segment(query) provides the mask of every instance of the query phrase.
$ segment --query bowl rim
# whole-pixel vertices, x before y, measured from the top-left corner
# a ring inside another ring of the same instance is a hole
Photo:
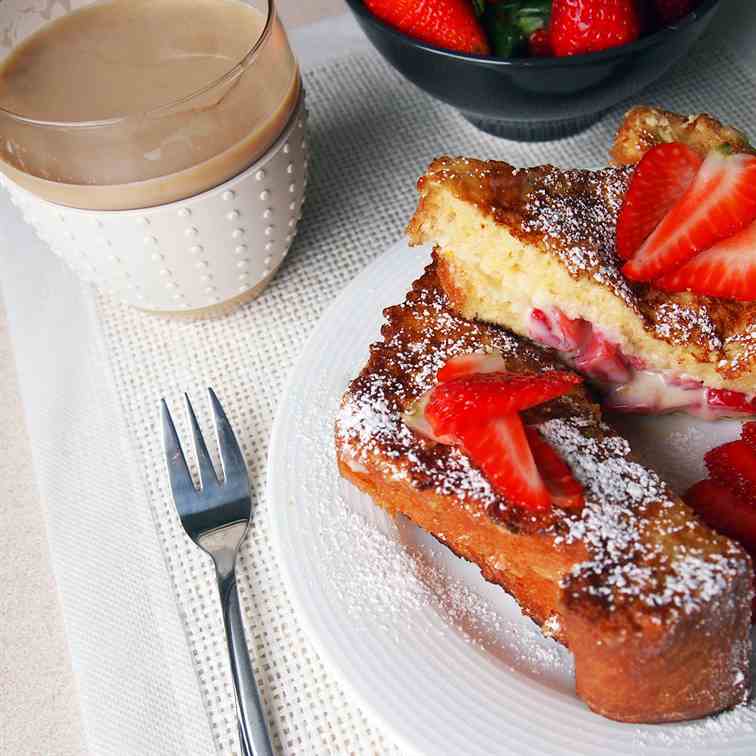
[[[641,37],[634,42],[600,51],[571,56],[538,58],[534,57],[510,58],[458,52],[433,45],[411,37],[377,18],[365,6],[363,0],[345,0],[351,11],[358,17],[382,32],[416,48],[445,57],[495,67],[501,67],[545,69],[557,67],[577,67],[581,65],[605,62],[621,58],[628,54],[644,50],[659,43],[672,36],[678,31],[692,25],[718,5],[721,0],[704,0],[695,8],[674,24],[666,26],[651,34]]]

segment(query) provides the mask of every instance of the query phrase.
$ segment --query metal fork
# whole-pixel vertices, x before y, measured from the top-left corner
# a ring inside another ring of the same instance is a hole
[[[170,412],[164,398],[161,402],[163,442],[173,498],[184,529],[195,544],[212,557],[215,566],[228,644],[233,679],[242,756],[272,756],[271,743],[247,649],[242,622],[235,573],[236,556],[251,519],[251,501],[247,468],[238,442],[222,407],[213,390],[208,388],[223,473],[222,482],[217,476],[189,398],[185,395],[187,416],[192,430],[194,452],[199,469],[200,489],[196,488],[190,474]]]

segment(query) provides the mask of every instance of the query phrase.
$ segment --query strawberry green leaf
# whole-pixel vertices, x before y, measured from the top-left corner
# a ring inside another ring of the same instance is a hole
[[[483,18],[483,22],[489,37],[490,44],[495,55],[502,57],[514,57],[525,54],[527,50],[527,39],[513,20],[513,12],[519,8],[519,3],[501,3],[494,5],[488,5]]]
[[[500,2],[487,5],[482,20],[487,31],[492,48],[496,55],[504,57],[514,57],[528,54],[527,40],[534,32],[548,25],[551,8],[551,0],[514,0],[506,2]]]
[[[516,11],[514,15],[514,22],[527,38],[534,32],[547,26],[551,10],[551,0],[528,0],[530,1],[519,3],[520,7]]]

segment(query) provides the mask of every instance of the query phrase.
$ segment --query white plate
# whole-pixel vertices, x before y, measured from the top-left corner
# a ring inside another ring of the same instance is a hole
[[[354,279],[321,320],[290,377],[274,427],[269,456],[268,489],[274,536],[291,596],[318,650],[364,708],[371,710],[406,751],[427,754],[614,754],[682,752],[688,754],[756,753],[756,706],[687,724],[644,726],[617,724],[591,713],[575,695],[571,656],[561,646],[545,638],[501,589],[482,580],[477,567],[460,560],[402,517],[395,521],[337,475],[332,427],[342,392],[366,360],[369,344],[378,339],[383,307],[402,301],[410,285],[428,261],[428,249],[410,249],[402,241]],[[701,456],[707,448],[738,436],[737,422],[710,424],[681,417],[625,422],[639,452],[646,451],[674,485],[683,486],[702,477]]]

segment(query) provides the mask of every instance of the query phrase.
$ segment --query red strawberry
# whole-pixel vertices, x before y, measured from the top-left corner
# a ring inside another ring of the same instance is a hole
[[[522,421],[518,414],[511,414],[482,424],[469,425],[459,434],[461,445],[474,464],[480,469],[496,492],[513,505],[536,511],[548,510],[550,503],[549,493],[536,466]]]
[[[630,259],[673,206],[680,199],[692,182],[703,161],[695,151],[682,143],[665,143],[653,147],[647,151],[635,169],[630,185],[619,214],[616,231],[616,247],[618,255],[625,260]]]
[[[537,468],[543,479],[551,498],[552,503],[562,508],[581,508],[585,503],[582,486],[574,477],[568,465],[550,445],[538,430],[533,427],[526,427],[526,433]]]
[[[734,413],[739,414],[756,414],[756,397],[750,399],[744,393],[723,389],[708,389],[706,396],[708,405],[714,408],[719,409],[730,410]]]
[[[537,308],[531,311],[531,324],[532,330],[531,337],[542,343],[559,351],[568,352],[578,352],[590,335],[591,331],[590,323],[581,319],[571,319],[558,309],[552,309],[549,314]]]
[[[689,291],[699,294],[742,301],[756,301],[756,221],[743,230],[705,250],[676,270],[664,276],[654,283],[661,289],[672,292]]]
[[[629,43],[637,39],[640,33],[640,20],[633,0],[553,0],[550,24],[551,43],[556,57],[594,52]]]
[[[622,356],[619,346],[603,337],[600,332],[593,330],[589,338],[585,341],[575,359],[575,367],[586,373],[595,380],[610,383],[624,383],[630,380],[631,374],[629,369]]]
[[[378,18],[411,37],[436,46],[465,53],[490,54],[490,48],[485,34],[475,15],[472,3],[467,0],[365,0],[365,6]]]
[[[696,0],[655,0],[655,5],[658,17],[661,25],[667,25],[675,22],[690,12],[696,4]]]
[[[573,373],[562,371],[555,371],[538,375],[521,375],[501,373],[476,374],[438,384],[432,391],[424,414],[431,426],[434,435],[442,438],[458,436],[462,428],[484,425],[490,420],[541,404],[571,391],[582,379]]]
[[[630,279],[636,281],[651,281],[677,269],[700,252],[737,233],[756,219],[756,156],[744,154],[726,155],[714,150],[707,156],[691,185],[629,261],[623,267],[623,273]]]
[[[756,508],[756,451],[742,439],[718,446],[710,451],[704,456],[704,460],[711,476],[714,480],[728,487],[737,495],[744,498]]]
[[[500,354],[481,352],[477,352],[455,356],[449,359],[437,373],[438,381],[443,382],[477,373],[506,372],[506,362]]]
[[[707,479],[694,484],[682,498],[703,520],[711,528],[737,541],[750,552],[756,551],[756,507],[742,500],[720,483]]]
[[[550,34],[546,28],[540,28],[533,32],[528,39],[528,51],[531,56],[536,57],[549,57],[554,54],[552,48]]]
[[[754,451],[756,451],[756,422],[748,422],[743,425],[741,434],[742,440],[749,444]]]

